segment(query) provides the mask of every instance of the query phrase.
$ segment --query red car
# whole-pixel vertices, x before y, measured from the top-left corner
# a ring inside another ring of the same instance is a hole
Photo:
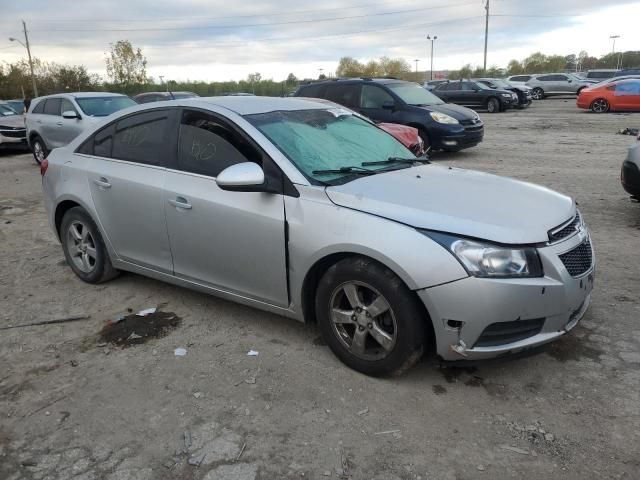
[[[636,79],[629,79],[603,84],[597,84],[592,87],[583,89],[580,93],[577,99],[577,105],[579,108],[588,109],[596,113],[604,113],[610,111],[640,111],[640,80]]]

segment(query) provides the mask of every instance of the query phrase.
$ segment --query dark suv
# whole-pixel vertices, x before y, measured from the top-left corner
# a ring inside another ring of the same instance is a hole
[[[518,95],[510,90],[490,87],[480,82],[468,80],[463,80],[459,81],[453,81],[439,85],[431,91],[445,101],[459,104],[471,107],[486,108],[489,113],[495,113],[503,111],[518,105]]]
[[[293,96],[302,97],[323,98],[345,106],[377,122],[382,122],[402,124],[417,128],[426,146],[449,151],[457,151],[474,146],[482,141],[484,133],[483,123],[476,112],[458,105],[448,104],[432,94],[418,84],[394,79],[339,79],[303,85],[299,87]]]

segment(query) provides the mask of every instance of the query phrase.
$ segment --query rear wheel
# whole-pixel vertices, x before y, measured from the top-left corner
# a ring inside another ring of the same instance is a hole
[[[501,108],[500,102],[497,98],[493,97],[492,97],[488,99],[487,104],[487,111],[490,113],[495,113],[500,112]]]
[[[326,342],[337,357],[348,366],[367,375],[380,376],[401,374],[417,362],[422,355],[425,342],[425,316],[415,296],[393,272],[373,260],[361,257],[343,259],[328,269],[320,281],[316,294],[316,311],[319,327]]]
[[[532,98],[536,100],[540,100],[544,99],[544,92],[542,88],[537,87],[532,90]]]
[[[48,152],[43,140],[39,136],[35,136],[32,142],[32,152],[35,160],[38,165],[40,165],[48,155]]]
[[[609,103],[606,99],[602,98],[601,98],[594,100],[591,105],[590,108],[594,113],[605,113],[609,111],[610,107]]]
[[[74,207],[66,212],[63,218],[60,229],[60,236],[66,260],[68,264],[79,278],[88,283],[100,283],[112,279],[119,273],[112,265],[102,237],[95,223],[82,207]]]

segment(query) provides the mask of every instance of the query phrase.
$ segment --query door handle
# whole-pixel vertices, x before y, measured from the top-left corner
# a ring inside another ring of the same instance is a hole
[[[192,206],[188,201],[186,198],[178,196],[174,201],[174,199],[170,199],[169,198],[168,203],[177,208],[180,209],[188,210],[192,208]]]
[[[63,124],[63,122],[59,121],[61,122],[57,122],[58,127],[59,126],[62,126]]]
[[[111,188],[111,185],[105,177],[101,177],[98,179],[94,179],[93,182],[96,185],[102,188],[106,189]]]

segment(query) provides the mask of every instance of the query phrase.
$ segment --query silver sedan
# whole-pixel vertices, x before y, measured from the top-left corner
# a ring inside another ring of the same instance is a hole
[[[588,308],[595,264],[589,233],[572,199],[542,187],[483,173],[435,165],[415,156],[393,137],[347,109],[309,100],[256,97],[217,97],[160,102],[124,109],[83,133],[65,147],[53,150],[41,167],[47,214],[71,268],[81,280],[95,284],[114,278],[122,269],[209,293],[303,321],[316,322],[330,348],[348,366],[370,375],[398,374],[414,364],[431,345],[443,360],[479,359],[514,353],[557,339],[573,328]]]

